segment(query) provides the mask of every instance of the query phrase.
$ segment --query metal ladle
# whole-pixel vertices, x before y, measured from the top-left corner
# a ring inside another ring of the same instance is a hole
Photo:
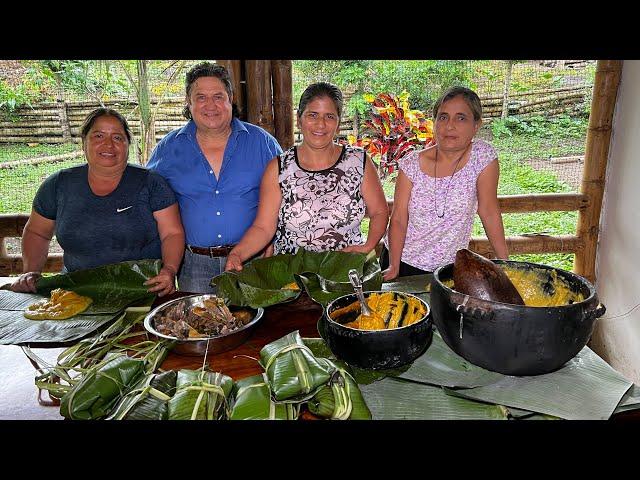
[[[350,282],[354,288],[354,290],[359,301],[360,302],[362,315],[370,317],[374,316],[374,314],[368,305],[366,300],[363,294],[362,284],[357,271],[355,269],[351,269],[348,273],[349,278]]]

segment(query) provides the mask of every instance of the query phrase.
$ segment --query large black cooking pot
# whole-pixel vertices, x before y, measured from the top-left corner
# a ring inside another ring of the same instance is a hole
[[[432,325],[429,306],[425,301],[408,293],[398,292],[396,293],[416,298],[426,306],[426,314],[418,321],[410,325],[388,330],[361,330],[348,327],[341,324],[354,320],[359,312],[354,312],[353,316],[345,315],[334,321],[329,315],[336,310],[347,306],[358,300],[356,294],[351,294],[339,297],[327,305],[318,323],[319,332],[333,353],[340,359],[352,365],[367,369],[384,369],[400,367],[412,362],[426,350],[432,339]],[[386,293],[378,291],[368,291],[363,293],[367,297],[373,293]]]
[[[453,278],[453,263],[436,269],[432,278],[430,302],[434,322],[443,339],[452,350],[475,365],[507,375],[536,375],[551,372],[561,367],[578,353],[587,343],[593,331],[595,320],[605,313],[605,308],[599,301],[593,285],[584,278],[573,273],[544,265],[516,261],[492,260],[497,264],[519,269],[535,270],[541,279],[543,288],[551,288],[551,274],[554,269],[558,278],[564,280],[573,293],[581,292],[585,300],[571,304],[553,307],[533,307],[500,303],[468,296],[447,287],[443,283]]]

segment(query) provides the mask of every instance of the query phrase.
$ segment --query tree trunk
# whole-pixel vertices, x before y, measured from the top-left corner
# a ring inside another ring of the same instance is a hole
[[[138,100],[140,115],[140,156],[139,161],[142,166],[146,164],[155,145],[155,127],[154,116],[151,107],[148,79],[148,60],[137,60],[138,88]]]
[[[260,60],[247,60],[245,63],[246,74],[247,96],[246,101],[248,122],[261,127],[273,135],[275,134],[272,99],[273,95],[271,79],[271,66],[270,61]]]
[[[71,135],[69,122],[67,112],[67,106],[65,100],[63,83],[59,73],[54,72],[54,75],[56,83],[56,100],[60,127],[62,131],[62,135],[65,143],[71,142]]]
[[[271,68],[272,72],[274,124],[275,132],[275,136],[282,148],[286,150],[294,145],[293,124],[292,91],[292,64],[291,60],[271,60]]]
[[[505,119],[508,115],[509,103],[509,91],[512,73],[513,67],[515,61],[511,60],[507,60],[506,69],[507,67],[504,84],[503,91],[502,106],[502,110],[501,119]]]

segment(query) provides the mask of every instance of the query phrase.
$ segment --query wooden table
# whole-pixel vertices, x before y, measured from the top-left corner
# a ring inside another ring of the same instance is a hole
[[[263,318],[245,343],[231,350],[217,354],[206,355],[210,370],[223,373],[231,377],[235,380],[262,373],[263,369],[256,361],[246,357],[252,357],[259,360],[259,351],[266,345],[298,329],[301,336],[318,338],[317,322],[322,314],[322,307],[309,299],[303,294],[299,300],[293,302],[267,307]],[[169,370],[186,369],[196,369],[203,366],[203,357],[180,355],[170,352],[160,368]],[[167,301],[187,295],[185,292],[177,292],[154,302],[153,308]]]

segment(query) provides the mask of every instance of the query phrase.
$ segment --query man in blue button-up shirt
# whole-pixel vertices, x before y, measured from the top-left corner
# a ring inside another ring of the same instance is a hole
[[[212,294],[215,290],[210,285],[211,278],[223,272],[229,247],[237,243],[252,223],[257,213],[260,182],[265,168],[270,159],[283,152],[274,137],[260,127],[241,121],[234,116],[233,93],[230,75],[224,67],[204,61],[193,67],[186,75],[186,105],[184,114],[190,121],[183,127],[172,131],[160,141],[154,150],[148,163],[148,168],[155,170],[166,179],[176,194],[179,205],[187,243],[183,264],[178,277],[179,290]]]

